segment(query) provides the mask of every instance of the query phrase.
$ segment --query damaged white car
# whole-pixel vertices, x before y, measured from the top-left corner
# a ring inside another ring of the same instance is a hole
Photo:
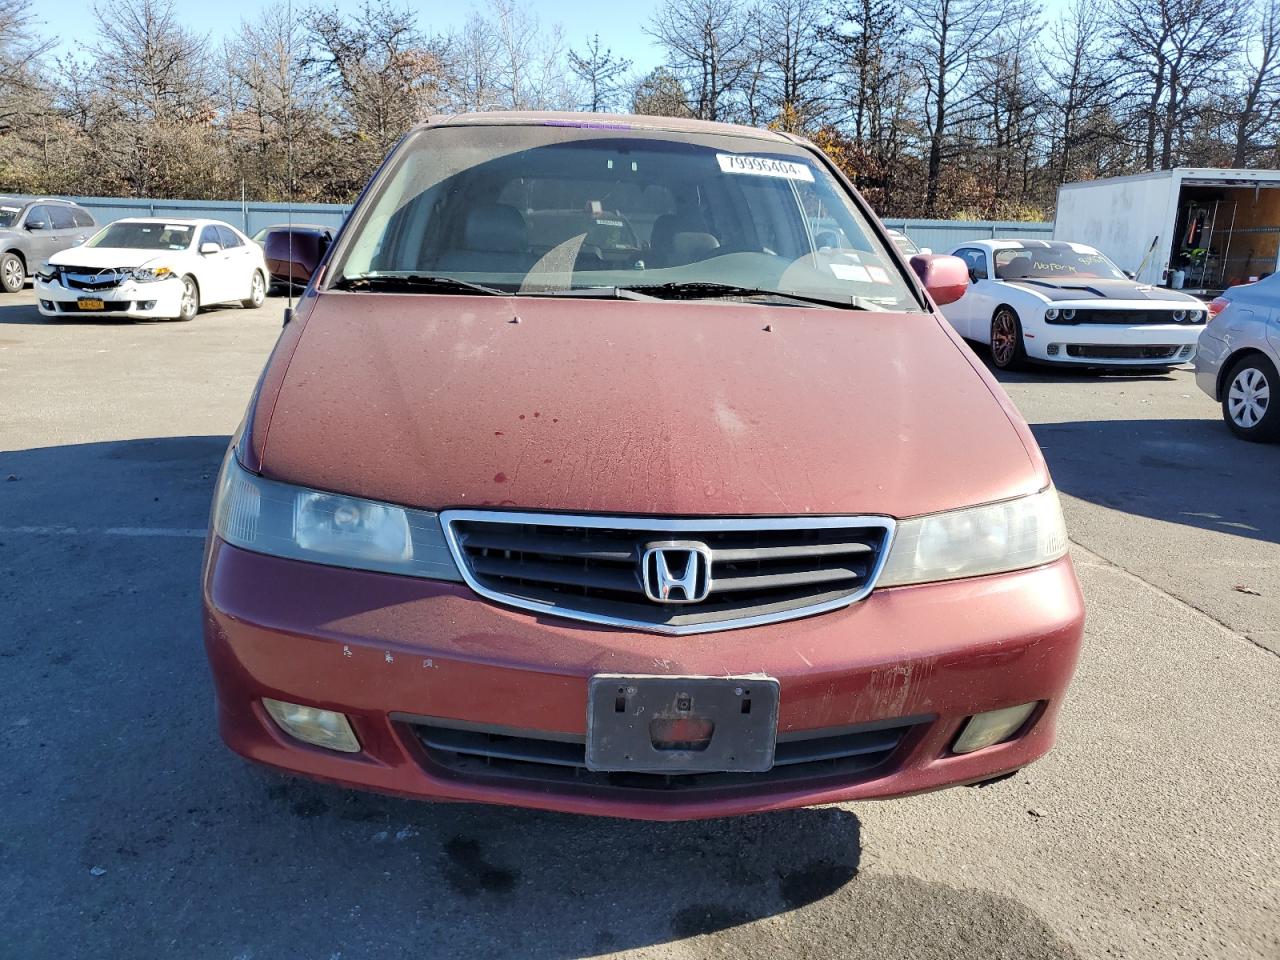
[[[1203,302],[1181,292],[1135,282],[1096,249],[1079,243],[1032,240],[982,240],[964,244],[952,252],[968,264],[971,284],[962,298],[941,308],[945,317],[963,338],[990,346],[993,365],[1001,369],[1014,369],[1028,362],[1098,367],[1169,367],[1192,360],[1209,311]]]

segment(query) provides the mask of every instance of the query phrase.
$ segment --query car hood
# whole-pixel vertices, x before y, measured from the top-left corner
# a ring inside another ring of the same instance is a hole
[[[182,251],[161,251],[126,248],[93,247],[77,246],[56,253],[48,258],[48,264],[53,265],[84,267],[93,269],[122,268],[134,269],[167,258],[171,259],[182,254]]]
[[[1029,291],[1050,302],[1067,301],[1110,300],[1148,302],[1187,302],[1202,305],[1196,298],[1182,292],[1127,280],[1082,278],[1057,280],[1037,279],[1005,280],[1001,282]]]
[[[1007,400],[963,346],[932,316],[736,304],[333,293],[319,295],[292,350],[277,350],[257,402],[250,448],[264,475],[288,482],[424,508],[500,506],[548,510],[669,515],[920,514],[1034,492],[1048,482],[1043,461]]]

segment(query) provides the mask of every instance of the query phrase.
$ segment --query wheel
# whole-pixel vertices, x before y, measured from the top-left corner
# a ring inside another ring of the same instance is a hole
[[[250,297],[241,301],[241,305],[245,308],[254,309],[262,306],[266,297],[266,282],[261,271],[255,271],[251,283]]]
[[[1026,355],[1020,322],[1015,312],[1010,307],[1001,307],[994,315],[991,324],[990,344],[992,361],[995,367],[1002,370],[1015,370],[1024,364]]]
[[[1280,376],[1271,361],[1260,353],[1242,358],[1233,366],[1227,376],[1222,399],[1222,408],[1224,420],[1235,434],[1243,439],[1258,442],[1280,441],[1280,409],[1269,401],[1280,387]]]
[[[200,307],[200,301],[198,285],[193,277],[187,275],[182,278],[183,289],[180,304],[180,314],[175,318],[179,321],[190,321],[196,316]]]
[[[23,289],[26,277],[24,264],[22,260],[17,254],[10,252],[0,257],[0,284],[6,292],[13,293],[19,292]]]

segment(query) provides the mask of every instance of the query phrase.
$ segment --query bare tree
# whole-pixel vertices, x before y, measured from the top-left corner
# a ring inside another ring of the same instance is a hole
[[[826,15],[822,0],[761,0],[750,18],[757,26],[753,34],[757,49],[753,58],[761,64],[767,92],[775,115],[784,129],[798,133],[817,124],[827,112],[831,102],[833,90],[830,82],[835,72],[827,49],[822,41],[825,33]]]
[[[996,0],[908,0],[904,8],[905,16],[914,33],[916,58],[924,93],[924,124],[928,134],[927,167],[924,207],[926,215],[937,214],[939,190],[944,161],[956,151],[949,138],[954,129],[968,118],[966,111],[972,108],[974,66],[1004,19],[1004,5]]]
[[[1240,45],[1243,19],[1240,0],[1112,0],[1109,12],[1115,44],[1113,56],[1126,67],[1123,77],[1129,91],[1143,104],[1133,121],[1145,131],[1138,146],[1143,167],[1168,169],[1176,164],[1180,132],[1197,121],[1196,115],[1209,98],[1209,92],[1226,82],[1229,64]]]
[[[734,115],[733,98],[751,63],[750,31],[747,18],[737,0],[666,0],[652,18],[647,30],[666,50],[668,66],[689,92],[689,104],[692,115],[701,119],[726,120]]]
[[[1050,29],[1046,53],[1047,106],[1051,131],[1050,151],[1055,155],[1054,169],[1057,182],[1068,180],[1079,153],[1089,150],[1104,132],[1096,121],[1100,113],[1108,113],[1115,98],[1114,87],[1117,71],[1100,41],[1105,35],[1103,11],[1098,0],[1076,0]]]
[[[632,60],[614,55],[611,49],[602,47],[599,34],[595,34],[587,43],[582,53],[572,50],[568,51],[568,64],[570,71],[582,81],[590,95],[583,105],[593,113],[611,109],[621,91],[621,80],[631,68]]]
[[[30,0],[0,0],[0,134],[9,132],[16,118],[26,113],[30,100],[41,87],[42,79],[38,61],[52,49],[53,41],[37,33],[37,20]]]
[[[1245,72],[1242,92],[1235,118],[1232,166],[1244,168],[1253,157],[1265,151],[1276,151],[1275,126],[1280,114],[1280,0],[1263,0],[1253,21],[1250,40],[1254,42],[1247,46],[1244,60]],[[1264,133],[1269,133],[1270,144],[1259,143]]]

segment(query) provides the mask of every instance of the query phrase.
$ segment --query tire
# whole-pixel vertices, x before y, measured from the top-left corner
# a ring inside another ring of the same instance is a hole
[[[1253,354],[1243,358],[1233,365],[1224,381],[1221,404],[1223,417],[1228,426],[1238,437],[1251,442],[1280,442],[1280,403],[1275,402],[1280,393],[1280,377],[1274,364],[1262,354]]]
[[[1016,313],[1012,308],[1005,306],[998,309],[992,317],[989,341],[993,366],[1001,370],[1017,370],[1025,365],[1026,357],[1025,346],[1020,321]]]
[[[251,283],[251,291],[249,297],[241,301],[242,308],[250,309],[260,308],[265,301],[267,293],[267,284],[261,271],[255,270]]]
[[[0,286],[5,292],[12,293],[20,292],[24,287],[26,278],[25,265],[20,256],[12,252],[6,252],[0,258]]]
[[[180,304],[180,313],[175,319],[181,322],[186,322],[194,319],[200,308],[200,298],[198,285],[193,276],[187,275],[182,278],[183,292]]]

